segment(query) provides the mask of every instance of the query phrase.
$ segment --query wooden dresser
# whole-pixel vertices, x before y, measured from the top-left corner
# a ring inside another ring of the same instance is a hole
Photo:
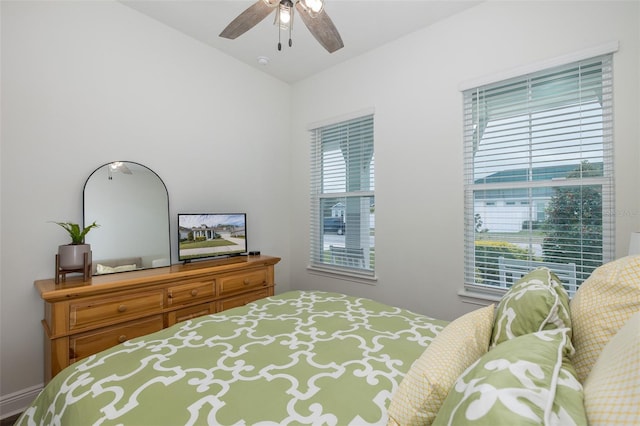
[[[54,279],[38,280],[35,285],[45,303],[43,326],[45,330],[45,381],[47,382],[65,367],[81,359],[130,339],[163,329],[184,320],[236,307],[274,294],[274,268],[281,258],[268,256],[245,256],[227,259],[197,262],[189,264],[99,276],[83,282],[82,277],[73,277],[56,284]]]

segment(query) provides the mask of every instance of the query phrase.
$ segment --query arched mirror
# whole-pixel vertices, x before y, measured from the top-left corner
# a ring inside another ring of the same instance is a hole
[[[100,166],[88,177],[84,189],[84,226],[96,222],[101,226],[93,229],[86,235],[85,242],[91,245],[93,262],[92,269],[94,275],[132,270],[166,266],[171,265],[171,258],[168,192],[165,185],[158,175],[146,166],[133,162],[117,161]]]

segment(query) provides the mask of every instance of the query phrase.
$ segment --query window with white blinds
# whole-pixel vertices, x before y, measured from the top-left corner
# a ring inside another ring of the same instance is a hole
[[[605,55],[465,91],[464,98],[465,240],[465,288],[499,294],[500,288],[508,288],[527,271],[539,266],[549,266],[559,277],[571,295],[597,266],[612,260],[614,248],[613,185],[612,84],[612,55]]]
[[[356,275],[373,276],[375,261],[375,236],[374,157],[374,144],[373,115],[367,115],[362,117],[311,129],[311,237],[310,263],[312,267]]]

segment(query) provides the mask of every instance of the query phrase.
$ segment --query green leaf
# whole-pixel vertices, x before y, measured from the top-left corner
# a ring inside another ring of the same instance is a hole
[[[67,231],[72,241],[71,244],[73,245],[84,244],[85,236],[93,228],[100,227],[95,221],[90,225],[81,230],[79,224],[68,222],[52,222],[60,226]]]

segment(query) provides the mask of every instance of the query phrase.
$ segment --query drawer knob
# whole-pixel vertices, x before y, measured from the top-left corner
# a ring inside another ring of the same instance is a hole
[[[250,284],[250,280],[247,278],[245,278],[243,282],[245,284],[243,285],[248,285]]]
[[[122,304],[123,305],[119,305],[118,310],[118,312],[122,313],[126,311],[127,309],[126,305]]]
[[[120,335],[118,338],[118,342],[120,343],[124,343],[127,339],[126,335]]]
[[[196,297],[198,295],[198,291],[197,289],[193,289],[191,292],[191,296]]]

